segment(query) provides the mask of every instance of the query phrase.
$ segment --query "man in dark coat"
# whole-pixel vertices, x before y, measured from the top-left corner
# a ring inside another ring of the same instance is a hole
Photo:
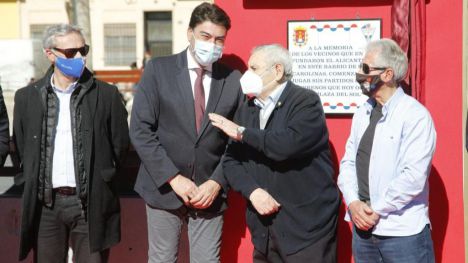
[[[0,85],[0,167],[2,167],[5,161],[7,155],[9,151],[9,121],[4,99],[1,87]]]
[[[227,184],[222,171],[221,157],[224,153],[228,137],[210,125],[207,112],[216,112],[232,118],[238,106],[238,102],[243,98],[239,85],[240,72],[230,69],[216,61],[221,57],[227,33],[230,27],[230,19],[224,11],[214,4],[202,3],[194,9],[186,35],[190,44],[183,52],[170,56],[152,59],[147,63],[134,100],[130,129],[130,135],[133,144],[142,162],[138,174],[135,189],[146,202],[148,227],[149,255],[149,262],[176,262],[182,223],[188,221],[188,230],[191,262],[219,262],[223,214],[226,207],[226,190]]]
[[[301,88],[290,81],[292,74],[292,63],[288,51],[279,45],[265,45],[254,49],[248,63],[248,70],[241,79],[242,92],[257,97],[243,103],[233,122],[220,115],[211,114],[210,118],[213,125],[219,128],[231,137],[223,164],[223,168],[229,183],[235,191],[239,191],[249,201],[246,214],[247,223],[252,235],[252,240],[255,248],[253,258],[255,262],[314,262],[327,263],[336,261],[336,229],[338,210],[340,200],[337,188],[333,180],[334,173],[330,153],[328,135],[324,113],[318,95],[312,91]]]
[[[128,136],[127,115],[117,88],[95,79],[92,74],[85,66],[85,58],[89,49],[79,28],[65,24],[51,26],[45,30],[43,43],[44,51],[52,66],[41,80],[17,91],[15,96],[14,117],[14,139],[18,150],[22,171],[14,180],[18,183],[24,183],[20,252],[20,260],[26,258],[30,250],[34,249],[36,262],[59,263],[67,262],[68,246],[72,248],[75,262],[106,262],[109,248],[120,241],[120,208],[118,196],[113,178],[128,147]]]

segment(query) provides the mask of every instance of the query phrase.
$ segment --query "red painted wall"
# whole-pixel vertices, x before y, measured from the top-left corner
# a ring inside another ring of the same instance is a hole
[[[426,0],[427,23],[426,98],[426,105],[433,117],[438,135],[437,147],[430,179],[430,213],[433,229],[433,237],[436,254],[436,262],[464,262],[463,211],[462,129],[462,1],[452,0],[437,1],[433,0]],[[358,0],[354,1],[344,0],[294,0],[290,1],[278,0],[218,0],[216,1],[232,18],[232,28],[229,32],[224,57],[225,62],[243,71],[251,49],[256,45],[275,42],[287,46],[287,20],[330,19],[381,18],[383,37],[389,37],[391,28],[390,20],[392,0]],[[252,248],[249,231],[245,227],[244,210],[245,205],[239,194],[230,194],[230,208],[226,215],[222,249],[222,262],[251,262]],[[344,148],[351,124],[351,116],[326,116],[337,172],[339,161],[344,153]],[[342,205],[338,235],[338,262],[351,262],[351,228],[342,218],[344,209]]]

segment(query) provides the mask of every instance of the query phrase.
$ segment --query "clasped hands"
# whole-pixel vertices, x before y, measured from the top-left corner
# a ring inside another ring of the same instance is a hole
[[[375,211],[373,211],[371,207],[364,202],[360,201],[361,200],[357,200],[352,202],[351,202],[348,207],[350,212],[352,221],[358,229],[360,229],[366,231],[370,229],[376,225],[380,217]]]
[[[185,205],[193,207],[197,209],[204,209],[209,207],[217,196],[221,188],[221,187],[216,181],[212,180],[208,180],[202,184],[197,187],[197,186],[194,182],[180,174],[179,174],[172,178],[168,182],[174,191],[183,201]]]

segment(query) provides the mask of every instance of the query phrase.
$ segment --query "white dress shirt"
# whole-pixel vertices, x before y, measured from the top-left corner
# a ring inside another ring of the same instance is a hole
[[[407,236],[417,234],[429,223],[428,198],[428,177],[430,173],[432,158],[435,150],[436,140],[436,133],[431,116],[427,109],[412,97],[405,94],[399,87],[392,97],[383,106],[382,111],[383,115],[376,127],[369,167],[369,190],[371,206],[374,211],[380,215],[380,219],[373,229],[373,234],[385,236]],[[368,100],[354,115],[352,123],[351,132],[346,145],[346,151],[341,163],[338,184],[347,205],[359,199],[357,178],[355,162],[358,147],[364,132],[369,124],[370,115],[372,110],[372,100]],[[347,212],[345,219],[350,221],[350,216]]]
[[[73,143],[71,123],[70,102],[72,94],[76,86],[76,82],[73,83],[64,90],[58,89],[54,84],[52,75],[50,82],[59,100],[58,121],[56,128],[56,131],[54,143],[52,170],[52,178],[53,188],[61,187],[65,186],[74,187],[76,186],[75,175],[75,170],[73,150]]]
[[[187,63],[191,82],[192,92],[193,96],[195,96],[194,91],[194,87],[197,76],[195,69],[200,68],[200,66],[195,60],[191,54],[189,49],[187,49]],[[212,64],[209,65],[203,68],[205,71],[203,75],[203,84],[205,99],[205,110],[207,105],[211,87],[212,75]]]
[[[254,102],[260,109],[259,115],[260,127],[263,130],[265,127],[271,114],[277,105],[278,102],[280,97],[284,90],[287,84],[287,82],[280,84],[274,91],[269,94],[265,101],[264,101],[259,98],[255,98]]]

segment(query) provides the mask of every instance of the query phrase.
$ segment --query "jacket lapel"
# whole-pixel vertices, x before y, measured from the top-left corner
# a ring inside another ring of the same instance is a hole
[[[254,98],[251,98],[248,102],[249,117],[248,124],[250,124],[246,127],[251,127],[257,129],[261,128],[260,127],[259,120],[259,114],[260,110],[258,106],[256,106],[254,102]]]
[[[284,102],[286,99],[290,91],[293,84],[291,81],[288,81],[277,103],[277,106],[274,108],[277,109],[279,105],[281,107]]]
[[[34,136],[39,147],[38,148],[40,152],[40,150],[42,131],[42,122],[44,121],[45,107],[46,109],[45,103],[46,103],[43,97],[46,92],[44,92],[47,88],[45,83],[40,83],[34,86],[33,94],[28,101],[27,109],[28,123],[27,125],[34,131]]]
[[[277,102],[266,123],[265,127],[266,129],[269,125],[269,124],[280,107],[281,108],[284,104],[286,99],[291,89],[292,82],[290,81],[288,81],[280,97]]]
[[[192,139],[195,140],[196,138],[196,131],[195,118],[193,93],[191,88],[191,84],[190,77],[187,66],[187,49],[185,51],[177,55],[177,68],[175,73],[175,77],[177,88],[181,95],[182,100],[181,105],[184,109],[186,113],[187,126],[190,130],[189,134],[193,134]]]

